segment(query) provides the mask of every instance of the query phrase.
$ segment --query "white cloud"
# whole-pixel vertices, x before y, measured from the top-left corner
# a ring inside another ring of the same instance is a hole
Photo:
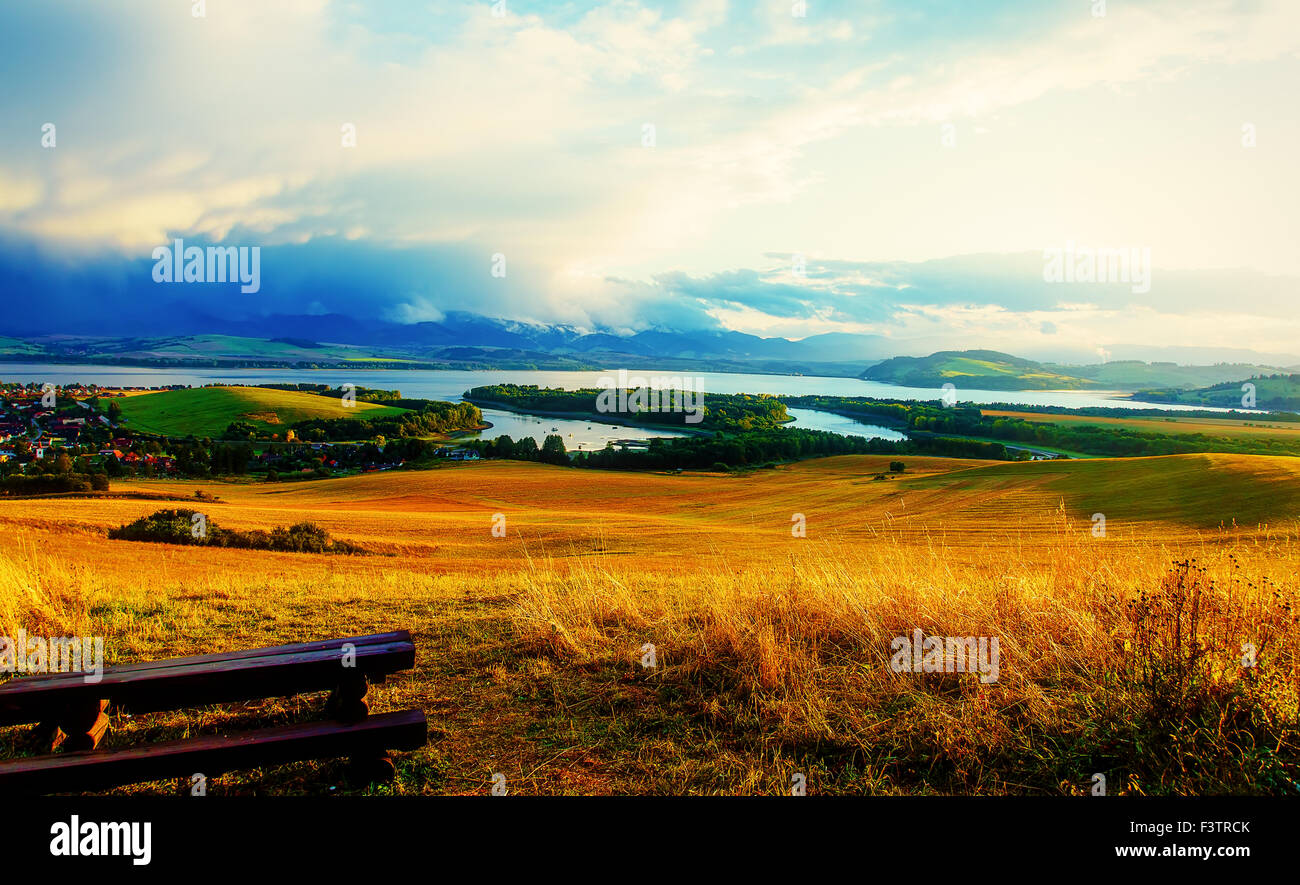
[[[994,116],[1050,97],[1092,90],[1139,91],[1207,67],[1225,68],[1296,55],[1300,7],[1290,0],[1112,3],[1104,20],[1081,13],[1026,36],[955,43],[947,54],[882,44],[892,19],[887,3],[850,17],[832,16],[813,3],[807,19],[793,18],[786,0],[751,7],[718,0],[684,3],[673,13],[629,0],[600,3],[564,23],[541,14],[492,18],[479,3],[443,8],[428,17],[428,33],[341,22],[326,0],[264,0],[258,3],[210,5],[207,19],[122,0],[101,5],[113,31],[100,35],[109,70],[79,77],[72,95],[33,81],[37,101],[62,109],[59,147],[43,153],[0,151],[0,226],[57,242],[111,243],[133,255],[174,235],[257,238],[269,244],[337,235],[383,243],[459,243],[510,254],[513,267],[535,268],[531,286],[518,292],[517,309],[547,307],[558,319],[631,321],[607,275],[647,280],[656,273],[711,262],[714,271],[798,241],[813,249],[840,238],[847,227],[864,254],[893,229],[912,229],[916,249],[938,248],[923,233],[978,204],[972,182],[953,176],[951,204],[938,206],[925,193],[944,193],[925,157],[901,157],[859,207],[826,210],[808,198],[878,172],[862,157],[834,150],[845,136],[973,117],[989,142],[1012,125],[988,126]],[[919,305],[914,322],[941,321],[962,329],[1028,323],[978,311],[930,315]],[[1064,306],[1032,322],[1053,324],[1061,334],[1102,335],[1082,325],[1085,306]],[[1090,195],[1063,170],[1061,187],[1025,212],[1082,204]],[[958,248],[979,249],[989,224],[968,216],[951,236]],[[430,296],[404,304],[405,317],[434,316],[449,306]],[[1200,335],[1246,329],[1189,319],[1180,329]],[[792,320],[722,312],[729,322],[790,326]],[[802,321],[807,331],[852,326],[823,313]],[[657,126],[657,147],[641,147],[641,125]],[[356,125],[357,147],[340,146],[342,124]],[[1275,220],[1245,218],[1237,227],[1277,230]],[[78,15],[77,6],[50,2],[50,14]],[[828,291],[826,282],[808,280],[810,296]],[[1007,159],[1011,180],[1022,161]],[[1188,213],[1171,205],[1171,222]],[[859,277],[858,286],[887,284]]]

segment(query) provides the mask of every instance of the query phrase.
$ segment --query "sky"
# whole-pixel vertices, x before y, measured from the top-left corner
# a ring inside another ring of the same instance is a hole
[[[1299,156],[1300,4],[1292,0],[680,0],[673,2],[210,0],[46,0],[0,7],[0,283],[12,328],[66,332],[130,321],[146,333],[159,304],[185,298],[218,315],[337,314],[406,323],[436,320],[449,310],[626,333],[643,329],[727,329],[789,338],[839,331],[1024,353],[1116,353],[1142,343],[1295,352],[1300,339]],[[262,248],[260,290],[160,287],[150,276],[152,250],[175,240]],[[1150,262],[1149,284],[1044,280],[1049,253],[1071,247],[1117,249]]]

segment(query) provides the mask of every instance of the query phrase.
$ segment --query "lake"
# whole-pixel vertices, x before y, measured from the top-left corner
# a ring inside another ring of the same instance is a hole
[[[466,390],[481,385],[509,383],[568,389],[593,388],[613,372],[557,371],[362,370],[226,369],[159,369],[87,364],[0,363],[0,381],[64,385],[73,381],[120,387],[159,387],[171,385],[302,383],[337,385],[352,383],[362,387],[400,390],[405,397],[459,401]],[[693,378],[697,389],[718,393],[818,394],[840,396],[861,396],[905,400],[938,400],[943,392],[934,388],[912,388],[850,378],[732,373],[636,370],[628,372],[631,378],[655,374]],[[594,421],[562,419],[483,409],[484,418],[494,426],[481,434],[489,439],[504,434],[516,439],[532,435],[540,446],[547,434],[558,433],[570,450],[600,449],[609,441],[683,435],[675,431],[612,425]],[[979,404],[1002,402],[1030,406],[1099,406],[1186,411],[1194,407],[1136,402],[1096,392],[1054,391],[997,391],[958,389],[958,401]],[[859,436],[901,440],[905,436],[897,431],[816,410],[790,409],[793,426]]]

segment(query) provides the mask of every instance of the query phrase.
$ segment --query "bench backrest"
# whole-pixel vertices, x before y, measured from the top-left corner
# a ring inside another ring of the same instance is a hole
[[[104,669],[100,680],[88,683],[85,673],[64,673],[15,678],[0,686],[0,726],[42,721],[65,707],[105,698],[115,706],[141,713],[278,696],[332,688],[347,678],[363,675],[371,681],[381,681],[386,675],[414,667],[414,646],[407,631],[146,662]],[[351,667],[344,667],[344,646],[352,646]]]

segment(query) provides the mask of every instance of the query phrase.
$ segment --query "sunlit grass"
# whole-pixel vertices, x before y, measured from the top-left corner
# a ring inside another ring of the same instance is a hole
[[[1116,467],[1014,465],[1008,469],[937,460],[910,462],[904,478],[871,483],[877,458],[836,458],[746,477],[643,476],[500,464],[285,486],[150,483],[149,490],[205,488],[224,499],[209,505],[222,524],[244,529],[311,518],[342,538],[379,546],[390,556],[336,557],[108,541],[102,530],[157,506],[126,500],[0,502],[0,630],[104,636],[110,662],[147,659],[408,628],[417,638],[417,668],[375,689],[376,710],[420,707],[431,719],[431,743],[401,759],[393,793],[486,793],[496,772],[505,774],[512,793],[783,793],[801,772],[813,793],[1081,793],[1103,772],[1113,793],[1295,792],[1297,761],[1297,548],[1293,522],[1205,529],[1199,490],[1181,515],[1163,459],[1148,459],[1160,497],[1116,485],[1106,538],[1094,537],[1088,515]],[[324,698],[310,696],[115,721],[110,746],[319,716]],[[1000,637],[1000,681],[983,685],[973,674],[892,672],[890,641],[917,628],[929,635]],[[326,762],[231,774],[214,783],[217,792],[323,792],[341,784],[338,764]],[[1256,511],[1294,495],[1271,459],[1242,458],[1214,468],[1234,473],[1209,480],[1251,496]],[[795,511],[807,518],[808,538],[790,534]],[[507,515],[507,538],[490,535],[496,512]],[[23,729],[11,729],[0,753],[16,752]],[[1254,668],[1239,664],[1247,641],[1259,650]],[[1180,614],[1194,597],[1201,616],[1193,627]],[[641,666],[650,643],[657,666]]]

